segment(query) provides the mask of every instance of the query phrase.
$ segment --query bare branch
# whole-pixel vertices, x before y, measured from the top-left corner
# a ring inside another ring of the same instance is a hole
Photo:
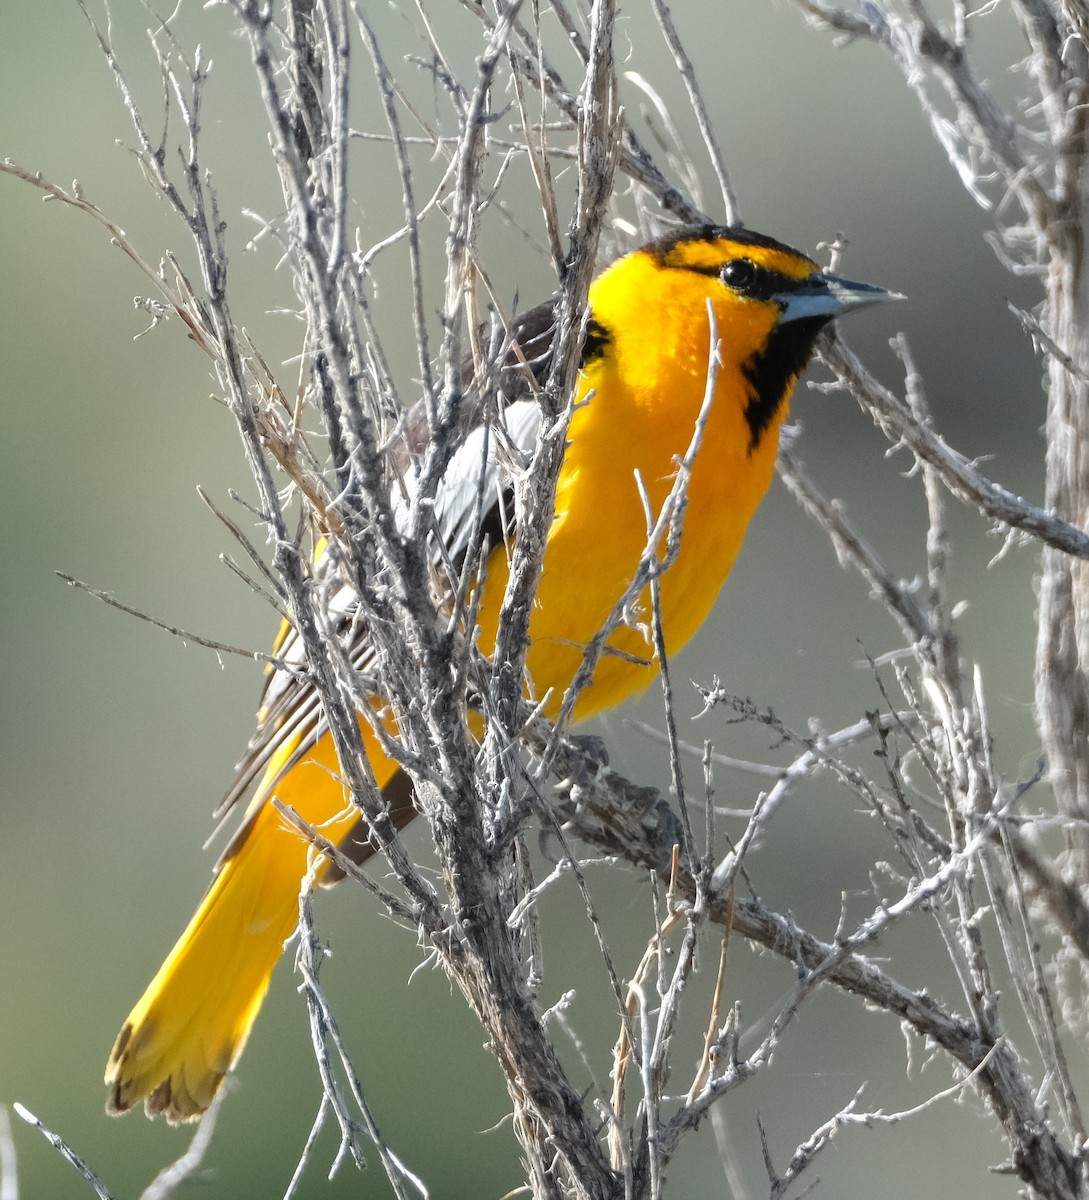
[[[201,636],[163,622],[118,600],[107,593],[62,572],[55,572],[59,577],[72,587],[86,592],[111,607],[148,623],[185,641],[222,653],[226,653],[272,665],[280,669],[293,670],[292,666],[275,656],[257,651],[246,650]]]
[[[15,1102],[13,1106],[14,1110],[19,1117],[42,1134],[54,1149],[88,1182],[100,1200],[113,1200],[112,1196],[103,1183],[80,1156],[72,1149],[64,1139],[45,1126],[41,1121],[22,1104]]]
[[[827,339],[822,346],[821,357],[835,373],[840,384],[867,408],[892,441],[904,444],[920,459],[934,467],[945,486],[961,501],[975,506],[985,516],[1027,534],[1067,554],[1082,558],[1089,558],[1089,535],[1068,521],[1028,503],[985,477],[965,458],[952,448],[928,425],[920,425],[914,421],[909,408],[876,380],[839,339]]]

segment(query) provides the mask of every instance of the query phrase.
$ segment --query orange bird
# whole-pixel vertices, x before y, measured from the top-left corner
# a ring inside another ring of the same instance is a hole
[[[719,342],[712,401],[687,488],[687,507],[679,554],[660,581],[660,613],[667,651],[676,652],[703,623],[730,571],[753,513],[769,485],[791,392],[823,326],[843,314],[894,297],[883,289],[830,276],[807,257],[772,239],[737,227],[686,227],[622,257],[601,274],[590,287],[587,332],[537,598],[530,621],[526,664],[534,695],[551,697],[545,708],[553,717],[583,658],[583,648],[603,626],[632,579],[646,545],[646,510],[635,481],[638,476],[656,513],[669,494],[707,392],[712,329]],[[256,730],[227,799],[234,801],[260,776],[241,826],[225,851],[198,911],[122,1027],[107,1064],[108,1111],[121,1114],[142,1100],[148,1114],[184,1122],[203,1114],[242,1051],[284,945],[296,926],[299,889],[307,868],[309,846],[268,802],[274,795],[333,842],[345,845],[360,819],[338,778],[338,761],[318,697],[302,675],[273,669],[267,677]],[[492,545],[479,601],[480,646],[493,649],[513,529],[509,467],[497,458],[480,425],[470,430],[453,456],[436,499],[436,516],[448,557],[436,553],[436,567],[464,555],[483,495],[492,504],[483,521]],[[575,706],[575,720],[613,706],[645,688],[658,671],[642,628],[620,625]],[[410,784],[361,721],[374,776],[399,825],[413,817]],[[553,305],[545,304],[512,324],[512,334],[537,380],[547,377]],[[504,437],[525,451],[533,448],[539,425],[537,403],[526,385],[501,396]],[[302,655],[295,630],[285,624],[275,653],[288,660]],[[348,622],[352,662],[368,657],[367,633]],[[410,489],[414,446],[406,439],[398,449]],[[369,848],[357,843],[351,853],[365,859]]]

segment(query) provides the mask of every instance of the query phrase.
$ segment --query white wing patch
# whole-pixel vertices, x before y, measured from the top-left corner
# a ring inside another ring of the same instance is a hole
[[[509,534],[513,517],[511,499],[515,478],[525,467],[536,446],[541,413],[534,399],[510,402],[496,426],[475,428],[453,455],[436,494],[431,545],[436,567],[449,562],[459,568],[476,530],[483,527],[490,535]],[[217,822],[240,799],[283,745],[294,745],[276,780],[267,781],[254,797],[242,822],[220,860],[220,866],[243,841],[248,827],[282,776],[307,754],[327,730],[318,695],[305,672],[305,653],[296,629],[287,628],[276,654],[288,669],[275,668],[267,675],[257,728],[237,769],[234,782],[216,811]],[[353,628],[358,606],[357,592],[340,574],[334,553],[325,552],[314,566],[315,584],[322,593],[330,629],[347,639],[351,666],[365,677],[372,668],[374,652],[363,628]],[[393,506],[399,529],[404,534],[418,486],[418,476],[411,469],[395,488]]]
[[[536,446],[540,422],[540,411],[535,399],[515,401],[506,407],[500,424],[475,427],[454,453],[436,493],[434,508],[434,528],[451,563],[460,564],[476,528],[493,526],[498,515],[498,527],[506,530],[510,522],[510,494],[514,479],[525,467]],[[417,479],[411,472],[397,491],[395,513],[402,532],[406,529],[411,505],[416,495]]]

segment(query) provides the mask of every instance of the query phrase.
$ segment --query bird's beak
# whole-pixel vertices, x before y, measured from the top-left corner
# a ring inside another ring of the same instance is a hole
[[[816,271],[789,290],[781,292],[775,297],[782,309],[781,323],[808,319],[830,320],[863,307],[884,302],[905,299],[903,295],[877,286],[850,280]]]

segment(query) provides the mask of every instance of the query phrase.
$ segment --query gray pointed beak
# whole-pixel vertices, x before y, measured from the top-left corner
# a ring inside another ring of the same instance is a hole
[[[814,273],[789,290],[784,290],[775,297],[782,309],[781,323],[799,320],[817,319],[827,321],[864,307],[884,302],[905,299],[904,295],[873,285],[853,281],[823,273]]]

